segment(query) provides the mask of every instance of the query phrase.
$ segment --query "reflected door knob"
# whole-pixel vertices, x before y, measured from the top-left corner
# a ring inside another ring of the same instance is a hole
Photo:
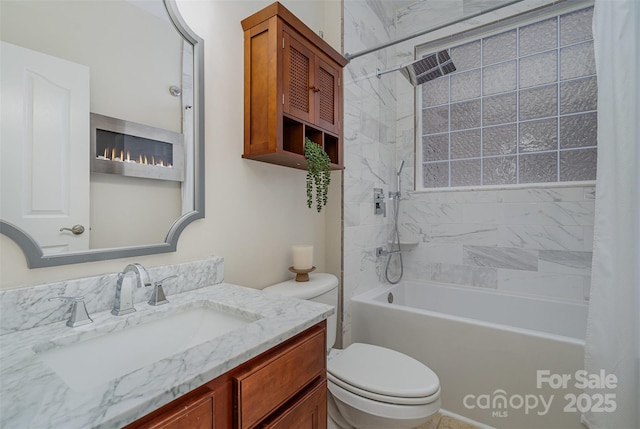
[[[60,232],[65,231],[70,231],[75,235],[80,235],[84,233],[86,231],[85,230],[84,226],[78,224],[76,225],[75,225],[71,228],[60,228]]]

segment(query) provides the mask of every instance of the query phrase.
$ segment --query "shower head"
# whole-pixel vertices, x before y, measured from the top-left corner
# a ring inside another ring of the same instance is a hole
[[[405,162],[406,161],[402,160],[399,168],[397,172],[397,176],[401,176],[400,175],[404,166]]]
[[[377,70],[376,76],[379,78],[383,75],[399,69],[403,75],[407,78],[412,85],[417,86],[434,79],[443,76],[456,70],[455,66],[447,51],[443,50],[433,54],[428,55],[411,63],[385,70]]]
[[[422,58],[405,66],[400,69],[401,72],[415,87],[433,79],[443,76],[456,70],[455,66],[447,51],[443,50],[434,54],[429,55]]]

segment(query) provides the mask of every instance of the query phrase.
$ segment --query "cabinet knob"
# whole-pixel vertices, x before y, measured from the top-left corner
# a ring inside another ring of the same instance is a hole
[[[315,93],[316,93],[321,91],[321,89],[315,86],[312,86],[308,89],[310,89]]]

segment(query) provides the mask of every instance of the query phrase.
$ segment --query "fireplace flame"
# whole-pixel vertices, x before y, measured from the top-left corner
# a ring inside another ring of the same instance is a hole
[[[126,158],[124,150],[121,150],[118,156],[116,148],[105,148],[103,154],[97,155],[97,158],[117,162],[124,162],[145,165],[172,168],[172,163],[161,158],[156,159],[154,155],[140,154],[136,159],[131,157],[130,151],[126,151]]]

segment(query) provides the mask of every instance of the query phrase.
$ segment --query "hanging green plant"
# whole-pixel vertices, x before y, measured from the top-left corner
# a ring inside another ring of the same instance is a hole
[[[328,198],[328,188],[330,183],[331,163],[330,158],[321,146],[311,141],[309,138],[305,137],[304,152],[308,168],[306,179],[307,205],[311,209],[313,202],[313,189],[315,186],[316,202],[317,212],[321,212],[322,207],[326,205]]]

